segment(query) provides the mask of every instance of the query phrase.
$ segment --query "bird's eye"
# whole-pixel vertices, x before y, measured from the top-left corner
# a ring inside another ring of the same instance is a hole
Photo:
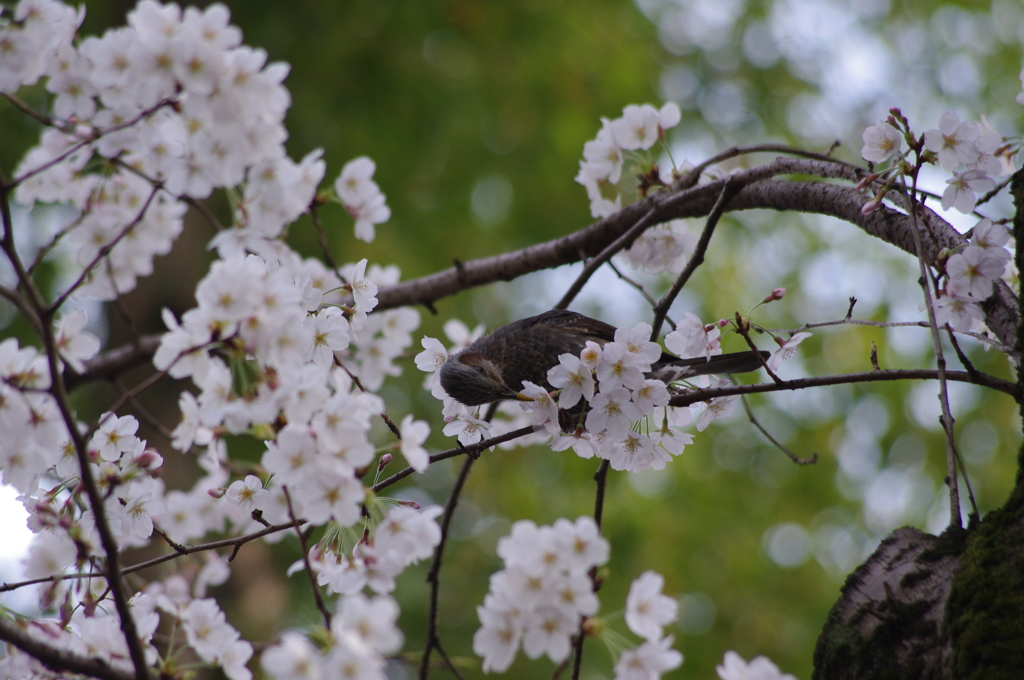
[[[486,372],[485,371],[483,367],[479,365],[473,365],[472,367],[474,371],[482,375]]]

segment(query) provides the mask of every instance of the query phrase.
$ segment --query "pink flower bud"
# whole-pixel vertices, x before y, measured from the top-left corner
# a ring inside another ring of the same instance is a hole
[[[140,468],[148,470],[158,458],[158,454],[152,449],[147,449],[135,459],[135,462]]]
[[[856,186],[856,190],[861,190],[866,189],[869,185],[880,177],[880,173],[874,173],[868,175],[858,182]]]
[[[763,303],[768,303],[772,301],[784,299],[783,298],[786,292],[786,288],[780,287],[774,289],[769,296],[766,297],[763,301]]]
[[[218,499],[224,496],[226,492],[226,488],[214,488],[216,489],[210,488],[212,489],[207,490],[208,495],[213,498]]]
[[[878,195],[871,200],[867,202],[862,206],[860,211],[863,215],[867,215],[875,211],[881,205],[882,199],[882,195]]]
[[[393,460],[393,456],[389,453],[384,453],[386,454],[382,455],[378,463],[378,471],[380,471],[387,467]]]

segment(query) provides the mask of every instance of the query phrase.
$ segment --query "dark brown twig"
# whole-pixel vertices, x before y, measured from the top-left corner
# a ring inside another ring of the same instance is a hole
[[[295,531],[298,537],[305,571],[308,577],[316,606],[323,618],[325,627],[329,632],[331,629],[331,616],[326,606],[309,559],[309,548],[305,532],[299,526],[294,511],[289,491],[286,485],[281,487],[284,494],[290,519],[295,526]]]
[[[718,397],[802,389],[832,385],[905,380],[938,380],[938,371],[934,369],[895,369],[849,374],[837,374],[807,378],[786,380],[784,384],[772,383],[762,383],[695,390],[673,397],[668,404],[672,406],[684,406]],[[1017,392],[1016,384],[984,374],[975,379],[965,372],[957,371],[946,371],[946,379],[950,381],[969,383],[988,387],[1015,397]]]
[[[51,377],[49,392],[54,399],[71,438],[80,469],[80,478],[94,516],[94,522],[106,560],[106,575],[137,680],[149,680],[148,666],[119,569],[118,560],[119,551],[108,521],[101,497],[93,475],[88,455],[86,438],[79,429],[58,365],[58,352],[52,324],[54,314],[58,306],[47,307],[42,295],[26,270],[14,242],[14,230],[10,211],[9,194],[15,184],[4,183],[4,177],[0,174],[0,220],[3,230],[0,246],[7,256],[29,304],[39,318],[41,329],[41,338]]]
[[[737,193],[741,185],[729,177],[724,183],[717,199],[707,218],[704,228],[692,255],[687,262],[685,267],[669,289],[654,308],[654,317],[652,321],[651,341],[657,341],[664,321],[673,302],[696,270],[704,261],[706,252],[712,236],[719,221],[733,196]]]
[[[112,249],[126,237],[141,221],[145,216],[146,212],[160,190],[160,186],[154,186],[142,207],[132,221],[128,223],[114,239],[102,246],[89,264],[85,267],[80,275],[50,306],[48,311],[51,313],[60,308],[63,304],[88,277],[96,266],[110,253]]]
[[[655,216],[657,212],[657,206],[651,208],[631,227],[589,261],[570,287],[554,307],[554,309],[564,309],[568,307],[599,267],[610,260],[613,256],[629,245],[646,229],[656,223]]]
[[[301,519],[296,522],[273,525],[255,532],[234,538],[222,539],[194,546],[178,545],[179,550],[142,562],[124,568],[121,573],[125,575],[136,572],[188,555],[228,547],[234,548],[227,561],[232,562],[242,545],[267,535],[287,530],[306,523]],[[105,576],[105,572],[95,571],[93,572],[77,573],[32,579],[9,584],[0,584],[0,593],[16,590],[23,587],[42,583],[72,580],[86,579]]]
[[[808,465],[815,464],[818,459],[818,453],[814,452],[809,458],[803,458],[798,456],[790,449],[776,439],[760,422],[754,413],[746,397],[744,395],[741,400],[747,416],[751,423],[777,448],[781,451],[795,463],[799,465]]]
[[[917,198],[917,184],[919,167],[915,167],[911,174],[911,183],[909,201],[909,214],[911,221],[911,229],[921,276],[920,280],[930,328],[938,375],[941,414],[940,421],[946,436],[947,470],[946,482],[949,488],[950,500],[950,527],[961,528],[962,522],[956,461],[959,456],[954,439],[954,421],[951,414],[948,397],[946,370],[946,360],[943,352],[932,292],[934,284],[931,269],[923,248],[918,218],[920,204]],[[930,234],[933,241],[936,241],[934,234]]]
[[[594,479],[597,485],[595,499],[594,519],[599,530],[601,528],[609,463],[608,459],[603,459],[599,465],[594,475]],[[586,639],[586,617],[581,616],[577,634],[573,643],[572,667],[571,680],[578,680],[581,669],[583,647]],[[597,578],[597,568],[593,567],[588,573],[595,593],[599,590],[599,585]],[[556,670],[554,677],[561,673],[563,666]]]
[[[461,455],[477,453],[496,445],[534,433],[532,426],[528,426],[467,446],[460,445],[449,450],[433,454],[429,458],[429,464]],[[370,490],[376,493],[413,474],[415,470],[410,466],[373,485]]]
[[[462,489],[467,479],[474,462],[474,457],[468,456],[464,460],[462,466],[449,494],[441,520],[441,539],[435,550],[427,580],[430,585],[430,594],[428,618],[423,654],[420,661],[419,674],[420,680],[426,680],[429,673],[429,664],[431,652],[437,644],[438,608],[440,577],[440,572],[444,549],[448,538],[451,521]]]

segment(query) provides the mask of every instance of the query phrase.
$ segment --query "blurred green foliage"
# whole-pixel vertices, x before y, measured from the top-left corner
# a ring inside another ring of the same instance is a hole
[[[842,158],[857,160],[860,131],[895,104],[920,114],[920,130],[936,125],[941,105],[962,105],[962,116],[984,114],[1019,131],[1021,112],[1012,108],[1022,39],[1004,24],[1015,15],[1012,3],[992,3],[872,2],[872,14],[846,12],[848,3],[820,3],[836,12],[819,18],[822,32],[844,19],[878,42],[863,45],[865,64],[879,45],[896,58],[889,66],[920,79],[920,87],[864,96],[846,109],[828,138],[800,125],[814,115],[814,98],[827,99],[820,73],[807,73],[806,62],[758,52],[757,32],[784,9],[799,15],[799,2],[704,3],[737,12],[720,37],[706,42],[666,40],[665,13],[696,4],[641,2],[645,12],[623,0],[524,0],[519,2],[374,0],[340,2],[248,0],[229,4],[246,42],[291,65],[288,149],[294,158],[323,147],[331,183],[348,159],[370,155],[393,214],[372,245],[353,240],[350,218],[336,205],[322,211],[336,260],[400,264],[405,279],[425,275],[462,260],[492,255],[571,233],[591,222],[584,190],[573,181],[584,142],[628,103],[661,103],[666,95],[687,94],[674,142],[689,161],[732,144],[784,140],[821,149],[840,138]],[[753,397],[750,404],[763,424],[801,457],[819,453],[817,465],[796,466],[739,415],[725,424],[714,424],[662,473],[610,475],[604,529],[613,549],[600,596],[609,625],[625,632],[621,614],[630,582],[648,568],[665,574],[667,592],[683,596],[683,618],[674,633],[687,661],[670,677],[711,678],[726,649],[771,656],[785,671],[809,678],[815,638],[845,576],[886,532],[907,521],[923,527],[942,514],[944,447],[936,423],[915,415],[925,402],[937,409],[934,384],[922,398],[918,385],[867,384],[802,394]],[[791,214],[738,214],[723,221],[708,258],[674,312],[693,311],[707,321],[745,311],[778,285],[789,288],[787,299],[756,311],[754,321],[777,329],[844,317],[848,296],[860,297],[857,318],[917,320],[916,262],[845,225]],[[440,631],[448,655],[469,659],[465,677],[481,677],[470,646],[489,574],[501,567],[493,546],[517,518],[544,524],[593,512],[595,461],[534,449],[489,452],[476,464],[456,516],[442,576]],[[1009,488],[1020,430],[1010,398],[969,388],[953,403],[961,444],[981,511],[999,506]],[[927,330],[839,327],[820,331],[800,349],[808,375],[867,370],[871,342],[877,344],[883,367],[930,365]],[[142,332],[160,332],[159,308],[188,309],[194,284],[206,271],[205,228],[192,219],[185,253],[159,263],[157,274],[127,300]],[[471,291],[437,303],[437,318],[423,309],[422,334],[443,338],[441,324],[451,316],[495,326],[541,301],[522,298],[551,283]],[[224,591],[244,633],[268,640],[282,627],[317,622],[305,579],[291,578],[286,616],[260,627],[243,614],[273,586],[246,584],[247,575],[274,572],[239,570]],[[439,451],[454,444],[441,434],[440,405],[420,389],[421,376],[409,360],[404,375],[382,390],[396,422],[408,411],[433,422],[432,447]],[[426,613],[425,567],[399,581],[407,652],[419,652]],[[7,173],[39,132],[35,123],[0,102],[0,163]],[[450,460],[390,491],[399,496],[443,503],[461,460]],[[771,546],[788,522],[804,528],[806,558],[781,567]],[[88,1],[85,34],[121,23],[131,3]],[[635,298],[634,320],[644,319],[642,303],[621,283],[622,292],[598,291],[587,298],[588,311],[622,316],[610,307]],[[612,659],[596,640],[587,646],[584,677],[611,677]],[[1005,358],[967,342],[964,349],[980,369],[1008,378]],[[980,44],[972,62],[981,79],[974,88],[958,87],[956,59]],[[290,228],[291,243],[315,256],[318,242],[307,218]],[[905,512],[873,520],[865,507],[908,493]],[[520,658],[508,677],[547,677],[551,663]],[[498,195],[507,209],[473,212],[474,191]],[[175,397],[146,396],[148,406],[172,420]],[[99,411],[111,393],[97,387],[79,405]],[[980,42],[961,36],[963,23],[990,28]],[[115,315],[111,315],[111,347],[126,337]],[[914,60],[908,40],[924,40],[926,57]],[[655,296],[668,287],[668,280],[645,278]],[[44,106],[42,90],[21,93],[33,105]],[[275,567],[278,571],[298,555],[295,546]],[[226,203],[216,197],[211,205],[227,220]],[[187,471],[169,482],[183,487]],[[168,451],[157,432],[149,440]]]

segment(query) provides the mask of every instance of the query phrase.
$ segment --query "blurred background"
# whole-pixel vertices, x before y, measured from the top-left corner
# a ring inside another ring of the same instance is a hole
[[[335,260],[398,264],[404,280],[570,233],[591,223],[586,194],[573,180],[586,142],[627,104],[677,102],[684,117],[669,139],[674,160],[697,162],[732,145],[780,142],[815,150],[858,163],[861,131],[898,105],[919,133],[937,126],[940,113],[952,108],[964,119],[985,115],[1003,135],[1020,135],[1024,111],[1016,102],[1024,41],[1024,10],[1018,2],[843,0],[517,0],[227,2],[246,42],[291,65],[290,153],[296,160],[315,147],[325,149],[328,185],[355,156],[370,155],[393,215],[370,245],[353,239],[351,219],[335,204],[322,212]],[[648,568],[665,574],[666,591],[680,598],[681,618],[673,633],[686,661],[670,678],[711,678],[726,649],[771,656],[784,671],[809,678],[815,638],[845,578],[890,530],[908,524],[938,533],[949,517],[935,383],[849,386],[752,397],[749,403],[760,422],[799,456],[820,455],[817,464],[799,468],[766,440],[739,409],[729,421],[715,423],[663,472],[610,475],[604,529],[613,549],[600,599],[611,627],[626,631],[621,615],[630,582]],[[753,321],[777,330],[844,317],[852,295],[856,319],[921,321],[916,261],[838,221],[793,213],[730,214],[719,227],[707,260],[672,309],[676,319],[689,310],[707,322],[748,310],[777,286],[788,288],[786,299],[756,310]],[[541,448],[487,452],[475,467],[455,518],[442,579],[441,635],[448,654],[465,659],[466,677],[481,676],[470,645],[489,574],[501,567],[494,545],[517,518],[544,524],[593,512],[595,462]],[[284,629],[318,622],[305,579],[282,576],[299,551],[290,538],[280,555],[261,543],[247,544],[217,596],[244,637],[269,641]],[[1021,428],[1010,397],[955,383],[950,388],[959,444],[982,512],[1000,506],[1010,488]],[[817,331],[781,373],[786,377],[867,370],[872,342],[884,368],[933,366],[928,330],[842,327]],[[579,270],[568,267],[466,292],[436,303],[437,316],[422,308],[421,334],[444,339],[441,327],[451,317],[490,328],[554,305]],[[122,302],[138,333],[162,332],[161,308],[180,314],[194,305],[195,283],[208,271],[210,227],[192,215],[172,254]],[[650,309],[636,290],[609,269],[594,279],[572,308],[617,324],[650,320]],[[433,451],[455,444],[441,434],[440,404],[421,388],[423,376],[411,361],[381,391],[396,422],[407,412],[431,421]],[[398,587],[407,652],[419,654],[426,607],[425,565],[406,573]],[[0,102],[0,166],[8,173],[40,134],[34,122]],[[443,503],[460,462],[449,460],[387,491],[403,498]],[[198,469],[145,424],[140,434],[165,454],[167,488],[190,488]],[[134,3],[87,1],[83,36],[121,24]],[[17,579],[21,519],[10,513],[0,520],[3,580]],[[165,380],[139,402],[173,428],[180,384]],[[124,344],[133,332],[119,311],[108,307],[105,316],[89,313],[107,348]],[[96,384],[74,393],[83,419],[95,418],[117,395],[115,387]],[[964,349],[980,369],[1009,378],[1006,358],[966,340]],[[584,678],[611,677],[612,657],[594,640],[587,647]],[[309,256],[317,253],[316,233],[305,217],[290,228],[289,242]],[[551,664],[520,657],[509,677],[547,677]],[[27,337],[24,324],[0,301],[0,334]],[[671,281],[618,267],[657,298]],[[228,443],[233,455],[257,461],[262,445],[241,438]],[[1010,215],[1010,203],[1001,197],[980,209],[991,218]],[[42,88],[20,93],[31,105],[46,109]],[[67,220],[60,209],[37,208],[31,218]],[[945,175],[926,172],[926,187],[942,192]],[[227,221],[227,200],[215,194],[209,206]],[[132,386],[152,371],[143,367],[123,378]],[[961,230],[977,219],[945,214]],[[729,336],[725,349],[742,349],[742,340]],[[763,155],[737,161],[749,165],[772,159]]]

